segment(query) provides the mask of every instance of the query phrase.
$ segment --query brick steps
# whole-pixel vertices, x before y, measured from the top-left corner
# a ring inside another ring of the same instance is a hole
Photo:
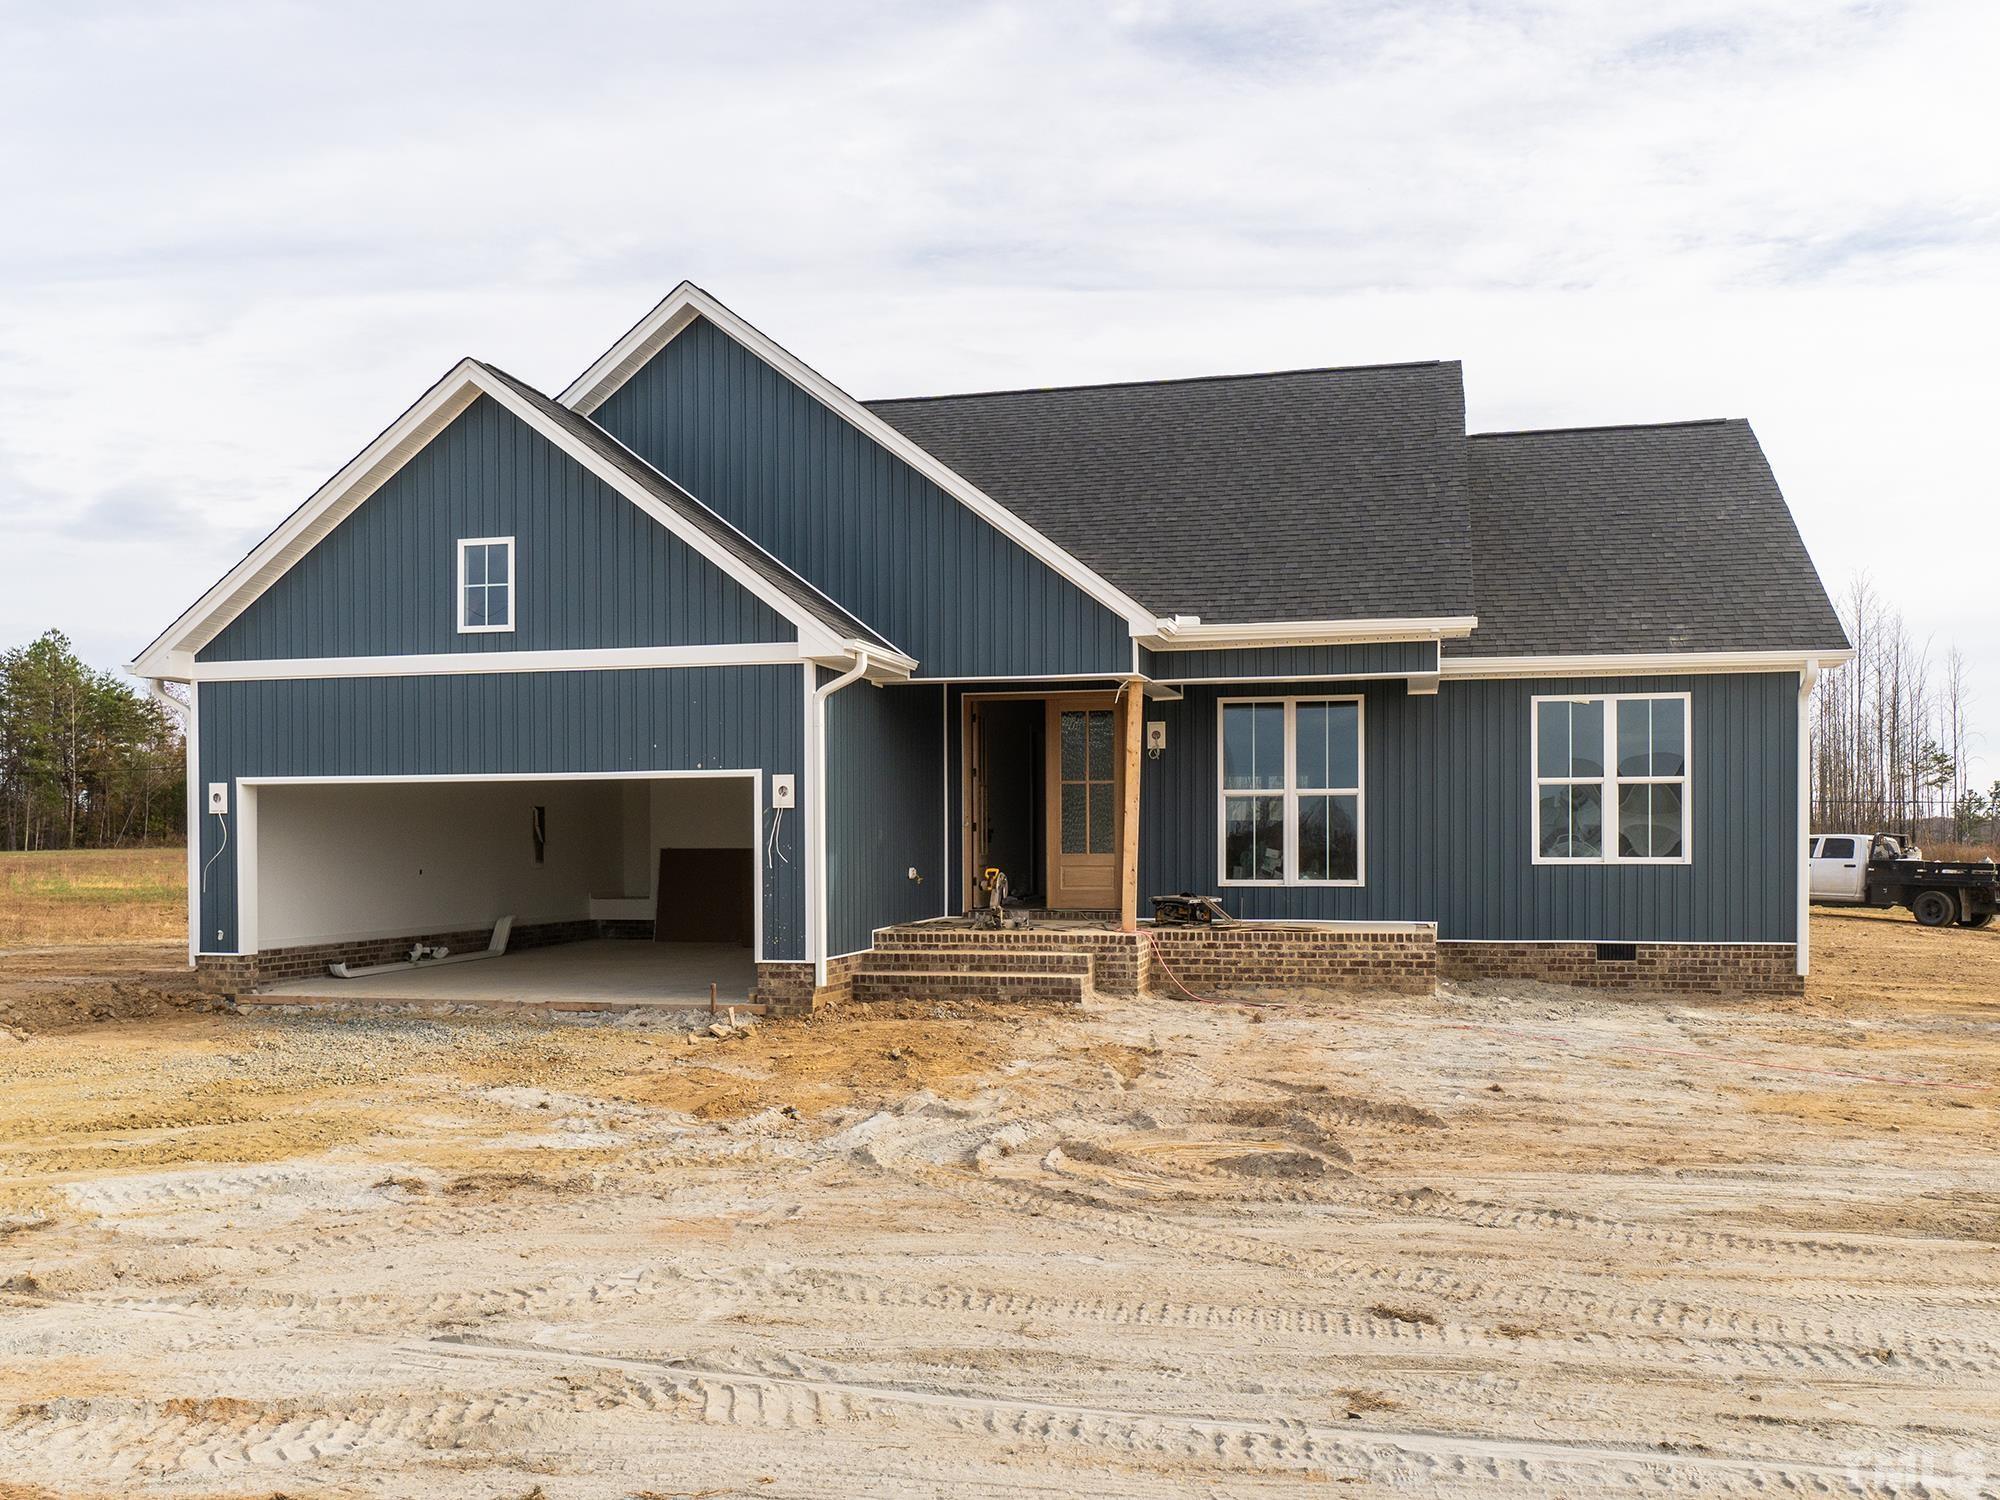
[[[983,974],[1013,973],[1090,976],[1093,962],[1087,953],[1054,949],[967,950],[962,948],[945,950],[879,947],[863,956],[862,972],[876,974],[899,973],[937,973],[968,966]]]
[[[1089,982],[1087,972],[1037,972],[1012,969],[995,973],[962,969],[943,970],[864,969],[852,977],[852,997],[859,1002],[935,999],[969,999],[1070,1004],[1082,1004]]]

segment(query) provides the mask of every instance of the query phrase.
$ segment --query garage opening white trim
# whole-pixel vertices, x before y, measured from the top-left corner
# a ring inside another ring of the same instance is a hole
[[[738,779],[750,781],[750,825],[746,831],[750,848],[757,853],[752,885],[754,962],[767,962],[764,949],[764,869],[762,864],[765,773],[762,768],[711,769],[557,773],[536,772],[451,775],[248,776],[235,781],[234,843],[237,904],[237,942],[232,957],[260,952],[258,898],[258,804],[261,789],[299,786],[467,785],[501,783],[569,783]],[[215,950],[203,950],[211,956],[224,956]]]

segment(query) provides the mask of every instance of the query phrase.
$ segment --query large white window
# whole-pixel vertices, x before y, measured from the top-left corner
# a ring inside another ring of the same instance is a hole
[[[1267,700],[1221,700],[1219,714],[1221,882],[1225,885],[1359,885],[1363,883],[1363,703],[1359,697]]]
[[[458,543],[458,630],[462,633],[503,632],[514,630],[516,598],[514,558],[515,546],[513,537],[462,538]]]
[[[1536,863],[1686,863],[1691,862],[1690,695],[1603,695],[1533,699],[1532,747]]]

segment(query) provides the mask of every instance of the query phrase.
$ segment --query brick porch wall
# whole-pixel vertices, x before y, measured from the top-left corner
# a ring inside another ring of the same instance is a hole
[[[853,954],[828,960],[826,985],[815,990],[813,964],[809,962],[759,962],[756,967],[755,1000],[771,1007],[770,1015],[807,1014],[820,1005],[851,999],[853,976],[860,969],[864,954]]]
[[[1248,923],[1222,928],[1165,928],[1152,930],[1157,949],[1152,968],[1152,988],[1159,993],[1176,993],[1174,979],[1194,992],[1235,987],[1305,987],[1427,994],[1434,991],[1439,970],[1435,928],[1428,924],[1332,924],[1317,926]]]
[[[1790,944],[1733,945],[1637,944],[1634,960],[1599,960],[1595,943],[1440,942],[1439,971],[1445,978],[1470,980],[1525,979],[1591,988],[1672,993],[1802,995],[1805,981],[1796,972],[1796,949]]]
[[[363,966],[403,961],[415,943],[444,947],[455,953],[484,950],[491,938],[490,926],[399,937],[339,942],[267,950],[247,955],[200,955],[196,961],[197,978],[204,988],[223,993],[234,993],[257,986],[322,975],[329,964],[346,963]],[[510,933],[508,952],[604,937],[651,939],[650,922],[574,920],[515,926]]]

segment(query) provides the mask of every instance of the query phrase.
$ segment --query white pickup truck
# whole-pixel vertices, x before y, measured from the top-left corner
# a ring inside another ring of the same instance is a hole
[[[2000,901],[2000,869],[1991,861],[1960,863],[1924,860],[1921,850],[1885,834],[1833,833],[1813,836],[1809,842],[1809,885],[1811,902],[1831,905],[1908,906],[1919,924],[1935,927],[1958,925],[1975,928],[1988,926]]]

